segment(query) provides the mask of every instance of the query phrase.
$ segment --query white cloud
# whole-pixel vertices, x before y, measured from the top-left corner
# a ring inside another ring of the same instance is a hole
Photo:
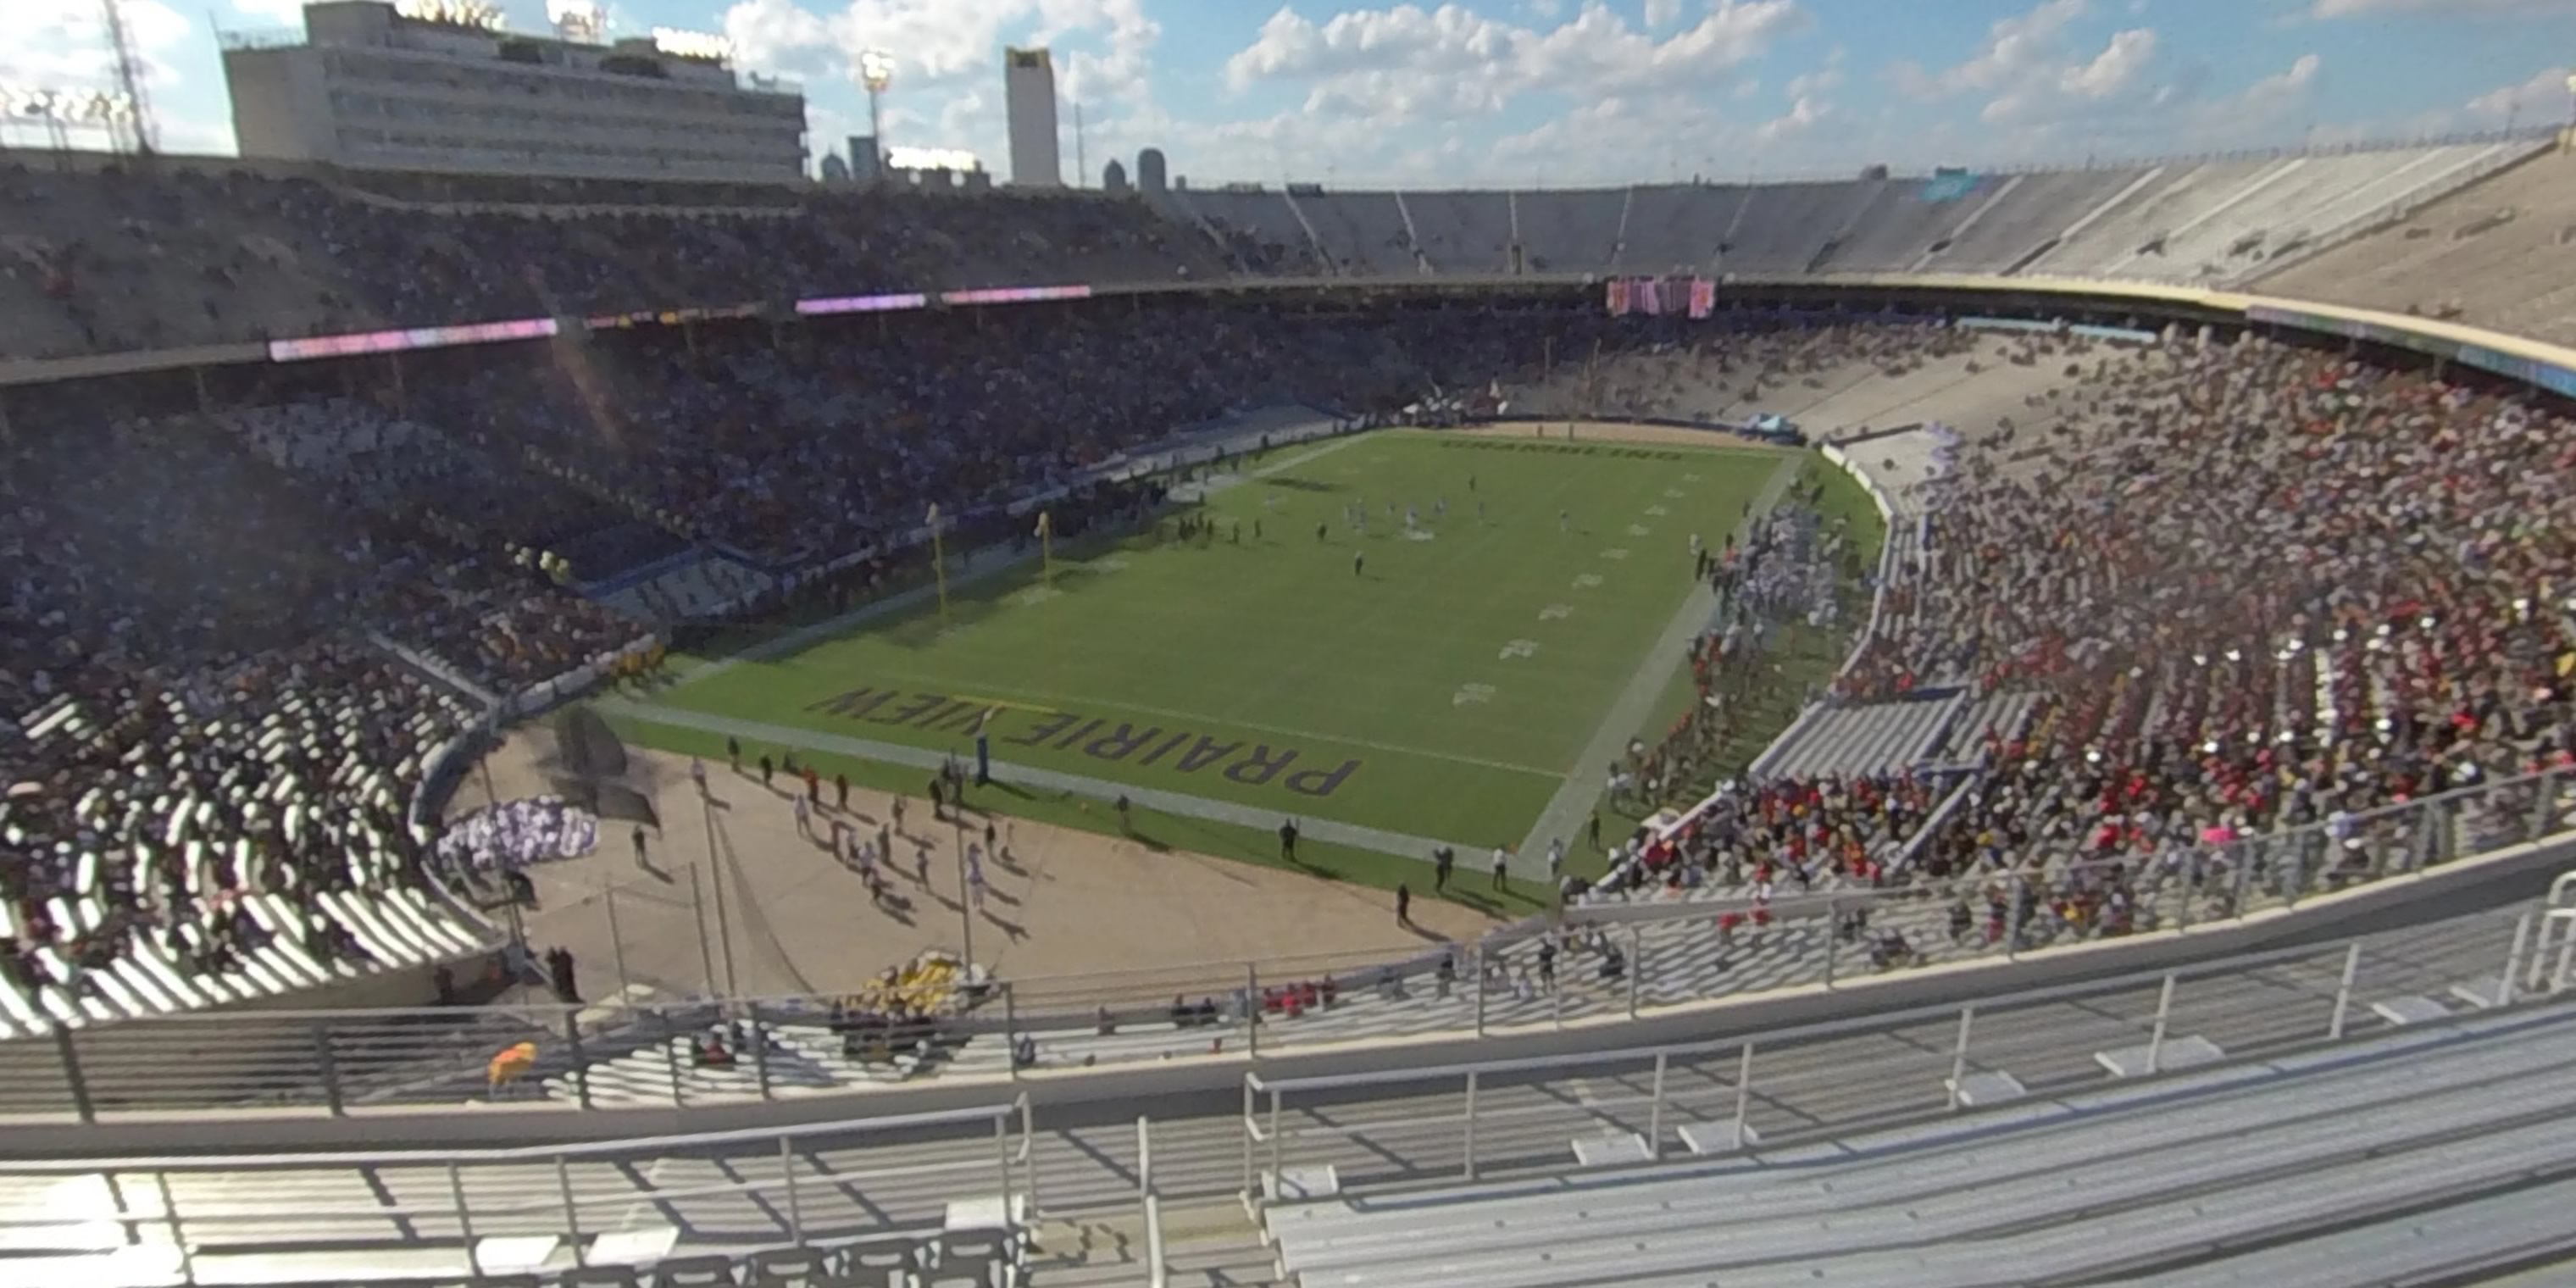
[[[1661,38],[1639,30],[1600,3],[1587,4],[1570,20],[1549,28],[1517,26],[1449,3],[1429,10],[1413,5],[1343,12],[1320,24],[1284,7],[1265,22],[1255,40],[1226,63],[1227,81],[1237,92],[1268,81],[1309,85],[1308,111],[1373,114],[1393,120],[1490,112],[1524,93],[1555,90],[1589,102],[1614,95],[1648,95],[1688,85],[1703,88],[1759,55],[1777,38],[1804,25],[1807,16],[1794,0],[1717,0],[1699,22]]]
[[[1819,98],[1807,95],[1798,95],[1789,111],[1782,116],[1763,123],[1755,129],[1754,135],[1759,144],[1770,145],[1793,140],[1808,133],[1835,113],[1833,106]]]
[[[110,91],[116,86],[115,62],[97,0],[8,0],[0,5],[0,84],[71,91]],[[197,35],[189,19],[160,0],[126,0],[122,12],[129,36],[141,60],[144,97],[153,102],[166,148],[194,151],[230,144],[229,120],[200,120],[173,112],[163,93],[186,83],[176,60]],[[75,136],[76,144],[104,143],[106,139]]]
[[[1660,29],[1669,26],[1679,19],[1683,6],[1682,0],[1645,0],[1643,11],[1643,20],[1648,29]]]
[[[1840,87],[1845,79],[1843,72],[1836,66],[1826,66],[1816,71],[1795,76],[1787,82],[1784,93],[1793,100],[1823,93]]]
[[[278,25],[300,29],[303,25],[303,9],[308,0],[227,0],[231,8],[245,15],[263,19]]]
[[[1097,17],[1108,25],[1106,55],[1077,51],[1066,61],[1059,88],[1071,99],[1093,104],[1111,98],[1137,104],[1149,95],[1150,52],[1162,36],[1162,27],[1144,14],[1141,0],[1100,0]]]
[[[2545,69],[2521,83],[2504,86],[2470,100],[2461,110],[2468,119],[2464,123],[2473,127],[2498,128],[2517,121],[2528,123],[2554,116],[2568,102],[2570,67],[2556,66]]]
[[[0,81],[58,88],[105,88],[114,82],[114,63],[97,0],[9,0],[0,6]],[[122,10],[131,39],[146,63],[147,86],[176,84],[182,78],[168,56],[191,36],[191,21],[160,0],[127,0]]]
[[[2314,91],[2323,62],[2317,54],[2300,55],[2286,71],[2258,80],[2238,97],[2237,107],[2254,112],[2274,114],[2302,101]]]
[[[724,12],[721,27],[742,64],[757,67],[776,67],[800,52],[831,46],[835,42],[830,22],[786,0],[739,0]]]
[[[1106,36],[1113,52],[1108,58],[1093,61],[1089,74],[1101,80],[1141,77],[1144,52],[1159,34],[1136,0],[851,0],[838,12],[816,12],[789,0],[737,0],[723,14],[722,28],[745,65],[848,76],[862,50],[884,50],[893,56],[897,86],[934,85],[967,75],[998,73],[1000,47],[1006,43],[1049,44],[1072,34]],[[1070,75],[1067,58],[1059,60],[1060,83]]]
[[[2090,11],[2087,0],[2046,0],[2028,13],[1996,21],[1989,29],[1988,39],[1978,53],[1966,61],[1935,74],[1925,72],[1917,63],[1898,63],[1892,70],[1897,88],[1919,98],[1932,98],[1971,91],[1991,91],[2015,84],[2054,65],[2060,59],[2067,30]]]

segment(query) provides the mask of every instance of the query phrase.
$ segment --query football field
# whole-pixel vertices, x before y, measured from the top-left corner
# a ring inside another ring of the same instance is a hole
[[[1648,672],[1659,690],[1680,659],[1655,650],[1693,589],[1691,536],[1720,547],[1776,472],[1798,467],[1794,454],[1747,447],[1569,441],[1547,438],[1395,430],[1275,450],[1214,481],[1202,503],[1180,513],[1207,521],[1207,534],[1182,538],[1171,516],[1155,532],[1059,550],[1049,570],[1035,560],[952,590],[945,615],[931,603],[834,633],[809,633],[690,671],[651,702],[737,722],[749,755],[801,746],[827,752],[873,743],[956,754],[971,767],[980,724],[1000,779],[1025,766],[1198,799],[1257,827],[1292,815],[1477,846],[1518,845],[1569,778],[1597,793],[1606,765],[1585,763],[1619,697]]]

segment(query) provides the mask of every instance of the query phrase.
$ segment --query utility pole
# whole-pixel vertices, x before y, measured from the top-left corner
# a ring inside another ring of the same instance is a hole
[[[155,129],[141,74],[141,59],[134,46],[119,0],[102,0],[104,21],[114,50],[118,88],[132,114],[132,130],[137,152],[146,155],[156,152]]]

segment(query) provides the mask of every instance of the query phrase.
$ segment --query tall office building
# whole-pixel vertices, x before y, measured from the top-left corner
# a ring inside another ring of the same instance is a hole
[[[500,28],[497,8],[478,2],[338,0],[305,8],[306,40],[301,44],[236,43],[222,54],[241,155],[321,162],[342,166],[545,176],[795,182],[806,173],[805,102],[792,86],[735,72],[716,38],[667,31],[604,45],[588,39],[521,35]]]
[[[1049,49],[1005,49],[1005,87],[1012,184],[1022,187],[1062,187],[1054,72]]]

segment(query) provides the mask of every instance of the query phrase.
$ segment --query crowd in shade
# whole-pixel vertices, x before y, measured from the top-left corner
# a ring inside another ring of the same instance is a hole
[[[1205,230],[1166,220],[1141,201],[1085,192],[1048,195],[807,190],[733,185],[655,185],[639,200],[635,186],[426,176],[273,177],[217,163],[164,162],[147,171],[116,164],[74,171],[0,164],[0,205],[13,213],[0,235],[0,358],[52,358],[92,352],[158,349],[465,322],[786,304],[801,298],[1072,283],[1164,282],[1221,276],[1233,269],[1227,247]]]
[[[1956,685],[1967,697],[2035,693],[2026,715],[1984,730],[1961,753],[1974,770],[1935,782],[1906,771],[1742,781],[1626,868],[1621,885],[1696,885],[1719,870],[1757,890],[1920,884],[1952,898],[1951,931],[1967,940],[2103,934],[2232,912],[2247,895],[2330,888],[2406,860],[2426,829],[2391,807],[2576,762],[2569,704],[2576,654],[2576,548],[2555,476],[2572,464],[2569,421],[2500,389],[2383,369],[2344,356],[2251,339],[2114,352],[2058,341],[2085,379],[2030,397],[2027,414],[1964,447],[1954,473],[1908,489],[1928,536],[1887,587],[1877,630],[1838,685],[1840,704],[1885,701]],[[2475,840],[2518,835],[2540,806],[2536,792],[2500,791],[2442,823]]]

